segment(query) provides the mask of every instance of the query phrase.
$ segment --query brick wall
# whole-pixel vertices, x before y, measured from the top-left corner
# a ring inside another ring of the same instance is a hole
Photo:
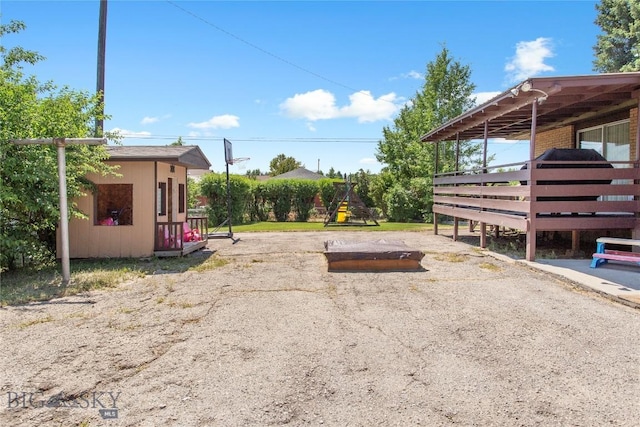
[[[563,128],[539,133],[536,136],[536,141],[535,158],[548,149],[553,148],[577,148],[575,140],[576,131],[575,126],[568,126]],[[628,118],[630,119],[630,128],[631,160],[636,159],[636,140],[638,121],[638,108],[631,109],[628,116],[626,112],[623,114],[619,113],[615,116],[595,119],[589,122],[581,123],[580,128],[586,128]]]
[[[566,127],[549,131],[536,133],[535,157],[537,157],[547,150],[553,148],[575,148],[575,134],[573,126],[566,126]]]

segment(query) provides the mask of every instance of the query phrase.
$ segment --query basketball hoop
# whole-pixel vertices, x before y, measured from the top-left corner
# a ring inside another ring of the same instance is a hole
[[[244,170],[246,169],[246,165],[244,162],[248,160],[250,160],[250,158],[246,157],[240,157],[242,158],[238,158],[232,159],[232,161],[230,163],[231,165],[238,164],[238,169],[240,170]]]

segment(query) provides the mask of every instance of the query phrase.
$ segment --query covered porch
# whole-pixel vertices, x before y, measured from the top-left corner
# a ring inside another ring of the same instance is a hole
[[[480,247],[487,247],[487,225],[511,228],[526,232],[526,260],[535,261],[537,231],[571,231],[574,248],[577,244],[581,230],[591,230],[617,234],[627,237],[640,238],[640,131],[638,124],[640,113],[640,73],[618,73],[592,76],[529,79],[423,136],[422,141],[436,143],[436,171],[433,184],[434,231],[438,233],[438,215],[452,216],[454,223],[453,238],[457,240],[459,221],[463,219],[480,224]],[[589,147],[582,139],[580,131],[610,121],[628,123],[628,153],[625,160],[605,161],[558,161],[536,160],[536,156],[550,148],[575,149]],[[454,172],[438,173],[438,148],[441,141],[457,142],[478,139],[484,141],[482,168],[460,170],[458,153]],[[530,158],[524,162],[488,167],[487,162],[487,142],[489,138],[530,139]]]
[[[157,222],[156,227],[157,229],[154,246],[154,255],[160,257],[183,256],[208,246],[208,217],[190,217],[184,222]]]

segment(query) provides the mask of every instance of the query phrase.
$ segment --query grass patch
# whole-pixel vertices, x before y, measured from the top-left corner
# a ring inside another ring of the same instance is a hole
[[[32,320],[24,322],[18,324],[18,328],[23,329],[37,324],[46,323],[50,322],[54,320],[52,316],[50,315],[45,316],[45,317]]]
[[[179,273],[192,269],[196,271],[206,271],[226,263],[226,261],[214,256],[203,256],[156,258],[146,258],[142,259],[134,258],[78,260],[71,260],[71,279],[69,284],[63,286],[59,265],[46,265],[41,268],[24,268],[0,274],[0,306],[19,305],[39,301],[45,301],[60,297],[69,296],[92,290],[113,288],[124,282],[156,273]]]
[[[288,231],[292,232],[301,231],[333,231],[338,230],[361,231],[368,231],[372,232],[381,231],[426,231],[433,230],[433,224],[417,223],[399,223],[379,221],[380,226],[369,226],[365,225],[359,226],[355,225],[343,226],[332,225],[325,227],[323,222],[281,222],[267,221],[233,226],[234,233],[239,232],[265,232]]]
[[[188,269],[191,271],[202,272],[212,270],[223,266],[228,264],[229,260],[215,256],[211,256],[205,261],[197,265],[193,266]]]
[[[458,263],[467,261],[469,255],[465,254],[456,253],[448,252],[444,252],[446,253],[441,253],[437,254],[434,258],[439,261],[451,262],[452,263]]]
[[[479,265],[480,268],[491,271],[496,272],[502,271],[502,268],[494,264],[485,262]]]

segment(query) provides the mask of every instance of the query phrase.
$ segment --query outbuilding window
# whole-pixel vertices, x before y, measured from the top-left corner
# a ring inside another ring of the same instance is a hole
[[[133,225],[133,184],[98,184],[95,194],[95,203],[96,211],[94,217],[94,225]]]

